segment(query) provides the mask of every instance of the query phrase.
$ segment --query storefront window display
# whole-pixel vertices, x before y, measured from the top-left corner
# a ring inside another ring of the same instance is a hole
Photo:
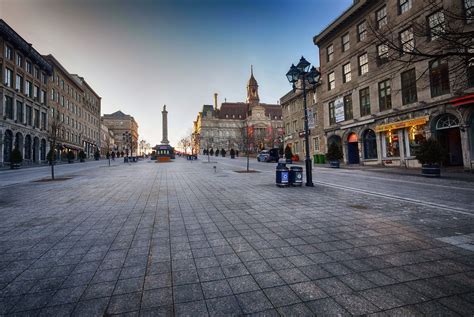
[[[409,133],[408,138],[409,136],[409,142],[410,156],[415,156],[416,154],[417,149],[420,145],[420,144],[426,140],[425,125],[417,125],[419,126],[414,126],[410,128],[408,128]]]
[[[394,130],[396,131],[387,131],[385,135],[385,143],[386,157],[399,157],[400,155],[400,145],[399,141],[398,130]]]

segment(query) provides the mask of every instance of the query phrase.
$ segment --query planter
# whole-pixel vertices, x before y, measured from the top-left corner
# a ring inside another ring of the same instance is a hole
[[[422,167],[422,175],[426,177],[440,177],[440,166],[437,164],[423,164]]]
[[[330,161],[329,163],[331,168],[339,168],[340,166],[340,162],[338,161]]]

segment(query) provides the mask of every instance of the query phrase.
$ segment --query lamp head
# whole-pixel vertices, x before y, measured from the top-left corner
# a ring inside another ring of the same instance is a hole
[[[299,62],[296,67],[301,72],[307,72],[309,71],[310,63],[302,56]]]

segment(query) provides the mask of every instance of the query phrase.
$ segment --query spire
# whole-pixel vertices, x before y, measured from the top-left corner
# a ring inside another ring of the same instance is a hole
[[[253,74],[253,65],[251,65],[251,75],[248,82],[247,87],[247,103],[251,103],[251,106],[258,105],[259,103],[258,88],[258,84]]]

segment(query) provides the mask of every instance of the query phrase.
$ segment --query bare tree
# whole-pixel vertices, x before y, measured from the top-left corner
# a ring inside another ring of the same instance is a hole
[[[49,122],[48,137],[50,145],[50,150],[48,154],[48,159],[50,160],[51,168],[51,179],[55,180],[54,167],[56,159],[56,150],[58,142],[61,136],[61,132],[63,127],[63,123],[60,118],[60,112],[56,110],[50,118]]]
[[[474,7],[462,8],[462,3],[472,6],[472,1],[460,1],[456,2],[445,0],[416,0],[422,2],[422,12],[417,12],[416,18],[408,24],[399,25],[388,20],[377,15],[368,21],[367,25],[368,31],[366,41],[377,43],[375,57],[380,67],[389,67],[399,73],[422,61],[429,61],[416,80],[418,80],[428,74],[431,62],[448,61],[451,75],[451,86],[454,94],[458,94],[464,91],[468,83],[468,78],[472,80],[474,72]],[[400,62],[394,64],[390,61]]]

